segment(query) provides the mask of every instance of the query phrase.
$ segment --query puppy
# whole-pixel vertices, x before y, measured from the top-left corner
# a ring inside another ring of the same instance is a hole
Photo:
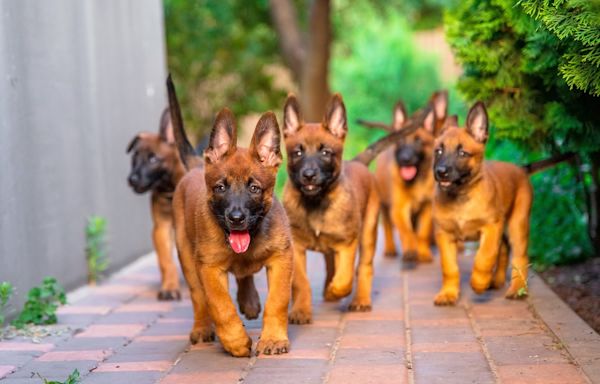
[[[159,133],[141,132],[132,139],[127,148],[127,153],[132,153],[132,165],[128,180],[129,184],[136,193],[141,194],[151,190],[151,212],[153,223],[153,229],[152,236],[161,274],[161,287],[158,293],[158,300],[181,300],[178,272],[172,256],[173,240],[172,199],[176,184],[183,177],[185,170],[180,160],[175,145],[168,107],[162,114],[160,124]]]
[[[505,296],[511,299],[526,295],[526,282],[528,271],[528,259],[527,252],[529,233],[529,219],[533,195],[532,188],[526,171],[521,167],[508,163],[483,160],[485,145],[488,138],[488,116],[483,104],[479,101],[469,111],[465,129],[452,125],[448,126],[435,141],[434,163],[433,167],[436,184],[433,205],[433,217],[435,225],[435,238],[440,251],[443,276],[443,286],[433,301],[437,305],[454,305],[459,298],[460,280],[457,259],[457,245],[467,240],[480,240],[480,245],[475,257],[471,279],[471,286],[476,293],[481,293],[490,288],[500,288],[505,284],[509,250],[513,250],[511,281]]]
[[[214,340],[213,325],[224,349],[234,356],[250,356],[252,341],[245,330],[228,293],[228,271],[242,281],[266,266],[269,287],[261,335],[255,353],[276,354],[288,352],[290,346],[287,333],[287,313],[290,297],[293,262],[291,235],[288,221],[282,206],[273,195],[277,169],[282,159],[280,151],[280,132],[274,113],[264,113],[257,125],[249,149],[238,148],[236,144],[236,130],[233,113],[224,108],[216,117],[207,149],[204,153],[205,167],[191,169],[178,184],[173,200],[177,247],[186,280],[189,285],[194,309],[194,325],[190,336],[191,342]],[[189,155],[192,151],[184,132],[173,84],[168,78],[170,104],[172,109],[176,140],[185,164],[189,163]]]
[[[408,262],[432,262],[431,244],[432,226],[431,202],[433,197],[434,181],[432,172],[433,148],[434,135],[446,118],[447,108],[447,92],[436,92],[431,99],[432,108],[419,128],[398,141],[394,146],[386,151],[377,159],[375,177],[382,205],[381,209],[385,240],[385,255],[396,256],[396,249],[393,236],[392,224],[398,230],[401,240],[403,261]],[[407,120],[406,111],[402,103],[398,102],[394,108],[392,128],[395,132],[402,130]]]
[[[360,256],[357,272],[358,280],[356,293],[348,309],[354,311],[367,311],[371,309],[371,290],[373,274],[373,260],[377,236],[377,217],[379,209],[379,201],[374,180],[367,167],[359,161],[342,161],[343,148],[347,130],[346,110],[341,96],[337,94],[331,97],[323,123],[304,123],[295,95],[288,96],[284,109],[284,130],[285,144],[288,156],[288,169],[289,179],[284,188],[283,201],[290,221],[294,243],[294,255],[293,304],[289,317],[290,322],[300,324],[311,322],[312,315],[310,286],[306,271],[306,250],[310,249],[322,252],[325,257],[327,269],[324,293],[325,300],[337,300],[350,294],[353,286],[355,255],[360,245]]]

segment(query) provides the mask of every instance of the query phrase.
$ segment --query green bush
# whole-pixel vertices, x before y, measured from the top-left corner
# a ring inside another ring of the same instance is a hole
[[[57,321],[56,311],[59,305],[66,305],[66,295],[64,289],[60,286],[55,278],[50,277],[46,277],[43,281],[42,285],[31,289],[28,293],[27,301],[25,303],[23,309],[12,323],[15,327],[20,329],[29,324],[42,325],[51,324],[55,324]]]
[[[88,219],[85,230],[86,234],[86,255],[88,267],[88,282],[91,284],[96,284],[104,271],[108,268],[109,262],[106,253],[106,219],[100,216],[93,216]]]
[[[0,285],[0,327],[4,326],[4,322],[7,314],[6,311],[11,296],[12,296],[14,289],[12,285],[8,282],[2,282]]]

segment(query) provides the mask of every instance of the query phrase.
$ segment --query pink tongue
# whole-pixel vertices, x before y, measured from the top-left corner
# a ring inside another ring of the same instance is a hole
[[[249,247],[251,239],[248,231],[232,231],[229,235],[229,242],[234,252],[238,253],[242,253],[246,252]]]
[[[406,166],[400,168],[400,172],[401,176],[404,180],[409,181],[413,179],[416,175],[418,169],[414,166]]]

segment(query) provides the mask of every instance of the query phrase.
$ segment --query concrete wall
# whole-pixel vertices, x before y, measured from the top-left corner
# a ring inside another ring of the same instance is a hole
[[[126,145],[136,132],[143,130],[157,130],[160,113],[165,104],[165,55],[162,4],[161,0],[3,0],[0,4],[0,281],[8,280],[17,286],[19,296],[15,306],[19,306],[30,287],[40,283],[44,276],[55,276],[67,289],[85,283],[86,273],[84,226],[89,215],[101,215],[107,217],[111,269],[118,268],[151,249],[149,196],[135,196],[126,183],[130,163],[125,151]]]

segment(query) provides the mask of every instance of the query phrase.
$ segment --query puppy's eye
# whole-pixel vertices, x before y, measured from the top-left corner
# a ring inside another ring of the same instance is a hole
[[[149,162],[153,164],[154,163],[158,162],[158,158],[153,154],[152,153],[149,157]]]
[[[258,194],[262,192],[260,187],[256,185],[253,184],[249,186],[249,191],[253,194]]]
[[[332,155],[332,151],[328,149],[325,148],[321,150],[321,155],[325,157],[331,156]]]
[[[220,194],[225,192],[226,190],[226,186],[223,184],[218,184],[213,187],[214,194],[215,193]]]
[[[435,149],[435,155],[437,156],[441,156],[443,153],[443,148],[439,147]]]
[[[296,149],[293,154],[296,157],[302,157],[303,153],[302,149]]]
[[[470,156],[471,155],[467,152],[461,149],[461,150],[458,151],[458,155],[463,158],[466,157]]]

